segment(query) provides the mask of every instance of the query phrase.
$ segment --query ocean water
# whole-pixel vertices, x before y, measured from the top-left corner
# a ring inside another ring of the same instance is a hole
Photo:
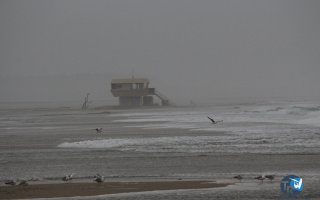
[[[257,198],[255,199],[273,199],[281,197],[279,182],[284,175],[293,174],[300,176],[305,180],[306,186],[301,198],[320,198],[319,188],[320,180],[320,105],[316,102],[270,102],[265,103],[199,107],[180,107],[133,109],[122,110],[118,109],[90,109],[86,111],[60,105],[0,104],[0,182],[9,179],[28,179],[45,182],[61,182],[61,177],[69,173],[75,173],[75,181],[90,181],[97,172],[107,177],[107,181],[123,181],[177,179],[202,179],[233,183],[235,184],[223,189],[153,192],[132,194],[110,195],[99,197],[90,197],[89,199],[235,199]],[[262,174],[276,174],[275,181],[262,184],[252,178]],[[244,180],[240,183],[231,178],[238,174],[244,175]],[[213,124],[209,121],[207,116],[224,122]],[[104,131],[100,134],[93,129],[102,127]]]
[[[173,129],[184,129],[186,134],[180,135],[175,135],[163,136],[151,133],[148,138],[143,135],[139,137],[115,138],[103,140],[91,140],[61,143],[58,147],[83,148],[99,148],[124,150],[132,150],[140,152],[184,152],[188,153],[197,152],[246,153],[320,153],[320,142],[319,138],[320,118],[320,106],[306,104],[294,105],[276,106],[270,106],[266,105],[260,106],[224,107],[212,107],[187,109],[183,112],[181,109],[173,110],[160,110],[156,112],[140,112],[113,114],[109,116],[125,118],[121,119],[111,120],[115,123],[127,128],[140,128],[144,130]],[[217,120],[225,120],[217,124],[211,124],[207,116],[213,117]]]

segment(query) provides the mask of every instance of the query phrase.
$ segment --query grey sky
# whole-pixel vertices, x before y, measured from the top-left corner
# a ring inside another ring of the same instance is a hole
[[[109,83],[112,78],[130,77],[133,69],[136,77],[149,77],[151,84],[175,101],[181,102],[190,100],[206,102],[219,98],[268,97],[319,97],[320,79],[320,0],[223,0],[219,1],[183,0],[118,0],[111,1],[93,0],[1,0],[0,7],[0,101],[46,101],[81,100],[86,92],[90,92],[93,99],[112,99],[109,89]]]

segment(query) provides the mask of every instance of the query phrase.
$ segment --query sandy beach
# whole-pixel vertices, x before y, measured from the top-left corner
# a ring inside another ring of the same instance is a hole
[[[224,187],[230,184],[226,183],[216,183],[208,181],[162,181],[158,182],[115,182],[93,183],[75,183],[53,184],[39,184],[23,186],[0,186],[0,199],[15,199],[38,198],[64,197],[81,196],[91,196],[107,194],[125,193],[136,192],[166,190],[189,189],[198,189],[209,188]]]

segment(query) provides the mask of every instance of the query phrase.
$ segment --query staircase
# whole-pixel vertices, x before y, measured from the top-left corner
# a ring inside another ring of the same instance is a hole
[[[171,105],[171,104],[168,98],[164,95],[159,92],[160,91],[155,90],[154,92],[154,96],[155,94],[161,101],[162,106],[167,106]]]

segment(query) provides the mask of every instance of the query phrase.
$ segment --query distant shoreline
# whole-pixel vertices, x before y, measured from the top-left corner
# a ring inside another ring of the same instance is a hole
[[[44,198],[63,197],[86,196],[91,196],[122,193],[140,192],[153,191],[166,190],[189,189],[199,189],[210,188],[225,187],[231,184],[227,183],[217,183],[210,181],[152,181],[148,182],[115,182],[93,183],[76,183],[68,182],[70,183],[52,184],[33,184],[25,186],[0,186],[0,199],[17,199]]]

